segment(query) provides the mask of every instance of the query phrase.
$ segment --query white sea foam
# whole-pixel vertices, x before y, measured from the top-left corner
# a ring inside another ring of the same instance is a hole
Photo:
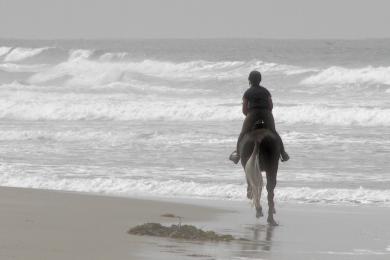
[[[72,61],[82,59],[87,59],[92,55],[94,51],[93,50],[83,49],[76,49],[74,50],[70,50],[69,53],[69,59],[67,60]]]
[[[166,97],[159,95],[139,98],[136,93],[116,93],[111,94],[85,93],[46,93],[20,90],[17,95],[11,90],[3,90],[0,99],[0,118],[9,119],[40,120],[113,120],[125,121],[130,120],[142,120],[193,121],[204,120],[213,121],[242,120],[240,109],[240,104],[228,106],[223,104],[234,104],[235,100],[212,98],[184,98]],[[390,109],[375,107],[371,108],[363,107],[332,107],[320,105],[308,104],[285,107],[279,105],[274,111],[276,121],[288,124],[302,123],[324,125],[341,125],[346,126],[350,125],[365,126],[390,126]]]
[[[275,117],[278,121],[291,124],[296,123],[320,124],[321,125],[340,125],[379,126],[390,126],[390,109],[375,107],[371,108],[355,106],[349,107],[331,107],[322,105],[308,104],[306,105],[300,105],[289,107],[278,107],[274,109]]]
[[[56,93],[41,93],[37,94],[29,91],[19,91],[18,95],[14,95],[12,91],[7,92],[3,90],[3,98],[0,98],[0,118],[12,119],[35,120],[97,120],[95,119],[110,120],[177,120],[193,121],[200,120],[232,120],[241,117],[238,107],[225,107],[219,99],[182,99],[178,100],[174,98],[155,98],[148,100],[142,100],[133,95],[109,94],[105,95],[95,94],[87,94],[63,93],[61,96]]]
[[[390,205],[390,190],[376,190],[366,189],[361,187],[356,189],[341,189],[337,188],[319,189],[311,188],[307,187],[297,188],[289,188],[280,188],[276,190],[276,195],[274,196],[279,196],[281,201],[294,201],[310,203],[320,203],[343,204],[377,204]]]
[[[1,63],[0,66],[0,70],[7,72],[38,72],[43,70],[47,65],[45,64],[37,64],[29,65],[23,64],[5,63]]]
[[[125,52],[121,52],[119,53],[106,53],[102,54],[99,58],[100,61],[107,62],[119,60],[121,60],[129,55]]]
[[[229,138],[225,137],[221,138],[216,138],[216,135],[208,135],[196,133],[168,134],[147,133],[138,135],[130,131],[118,131],[96,130],[86,129],[84,128],[79,130],[63,130],[57,131],[53,130],[37,129],[26,130],[8,129],[0,130],[0,141],[44,141],[46,140],[64,143],[69,142],[90,141],[113,145],[130,145],[134,143],[142,143],[154,145],[160,145],[211,144],[235,143],[236,138]]]
[[[194,94],[206,94],[211,92],[213,90],[207,89],[201,89],[181,87],[170,87],[165,85],[157,84],[148,84],[142,81],[135,80],[131,79],[127,79],[126,82],[114,82],[103,85],[97,85],[90,87],[88,86],[89,89],[111,89],[117,92],[121,90],[128,91],[133,91],[136,93],[141,93],[149,95],[154,94],[165,95],[165,96],[181,94],[193,95]],[[68,84],[67,86],[72,86]]]
[[[350,68],[338,67],[334,66],[321,71],[319,73],[310,76],[301,81],[301,84],[310,85],[325,85],[336,84],[340,85],[351,84],[381,84],[390,85],[390,67],[374,67],[370,66],[362,68]]]
[[[108,131],[92,131],[89,129],[82,129],[79,131],[70,130],[62,131],[47,130],[41,129],[35,130],[0,130],[0,141],[25,141],[29,140],[34,141],[39,141],[50,140],[60,142],[88,141],[93,141],[108,142],[111,144],[118,143],[127,144],[133,140],[135,134],[126,132],[126,134],[120,133],[122,134],[115,133]]]
[[[0,48],[0,57],[8,53],[12,48],[13,47],[9,47],[3,46],[1,47]]]
[[[98,177],[88,176],[80,177],[74,176],[71,178],[59,177],[54,173],[50,173],[46,169],[44,174],[30,173],[28,174],[21,171],[17,171],[1,166],[0,185],[5,186],[77,191],[86,192],[92,192],[130,196],[135,196],[139,195],[146,196],[176,197],[214,199],[245,200],[245,184],[229,184],[208,182],[206,183],[199,183],[190,181],[149,179],[137,179],[112,177]],[[325,188],[319,189],[304,187],[300,188],[286,187],[278,187],[275,191],[275,200],[285,202],[354,205],[364,204],[371,205],[390,206],[390,190],[372,190],[363,188],[351,189]]]
[[[319,253],[333,255],[354,256],[366,256],[383,255],[387,255],[390,253],[383,251],[377,251],[369,249],[355,249],[351,251],[329,251],[321,252]]]
[[[39,54],[45,50],[49,49],[49,47],[37,48],[24,48],[18,47],[14,49],[4,58],[5,63],[6,62],[12,62],[19,61],[35,56]]]

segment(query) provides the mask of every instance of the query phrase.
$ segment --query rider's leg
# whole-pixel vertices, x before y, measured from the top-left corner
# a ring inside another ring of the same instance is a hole
[[[289,156],[285,150],[283,142],[279,134],[275,131],[274,132],[277,136],[279,140],[280,144],[281,152],[281,161],[284,162],[289,160]]]
[[[243,124],[240,135],[239,135],[236,146],[236,150],[230,155],[229,159],[235,163],[236,165],[240,159],[239,149],[239,145],[242,139],[245,135],[247,133],[252,129],[254,122],[256,118],[254,114],[255,113],[249,113],[246,117],[243,123]]]
[[[281,151],[281,158],[282,162],[288,161],[290,157],[289,156],[285,150],[283,142],[280,136],[277,131],[276,131],[274,118],[272,113],[269,113],[267,117],[266,116],[265,124],[266,122],[266,127],[271,130],[276,134],[278,139],[279,139]]]
[[[239,145],[242,139],[245,135],[246,134],[251,131],[256,120],[257,119],[256,114],[257,113],[249,113],[246,117],[243,123],[243,124],[240,135],[239,134],[238,140],[236,146],[236,150],[239,155]]]

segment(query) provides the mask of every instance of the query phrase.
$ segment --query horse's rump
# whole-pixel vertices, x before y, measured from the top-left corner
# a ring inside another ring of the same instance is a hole
[[[245,167],[246,163],[250,157],[253,151],[256,142],[258,144],[259,154],[260,163],[262,170],[266,171],[271,167],[275,167],[275,164],[277,164],[280,156],[280,144],[276,135],[271,130],[267,129],[258,129],[252,131],[245,135],[239,145],[242,166]]]

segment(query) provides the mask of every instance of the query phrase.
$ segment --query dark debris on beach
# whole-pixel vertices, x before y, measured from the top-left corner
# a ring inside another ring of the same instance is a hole
[[[205,231],[196,227],[192,225],[178,225],[164,226],[158,223],[145,223],[147,224],[140,225],[130,229],[128,232],[129,234],[138,235],[144,235],[162,237],[166,237],[178,239],[182,239],[202,241],[221,241],[228,242],[236,239],[231,235],[222,235],[218,234],[213,231]]]

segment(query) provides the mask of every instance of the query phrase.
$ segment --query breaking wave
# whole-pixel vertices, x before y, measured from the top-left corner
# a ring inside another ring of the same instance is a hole
[[[319,73],[310,76],[301,81],[301,84],[310,85],[324,85],[337,84],[341,85],[350,84],[379,84],[390,85],[390,67],[377,67],[367,66],[369,67],[351,69],[342,67],[331,67],[321,71]]]
[[[30,58],[37,55],[46,50],[50,48],[49,47],[37,48],[24,48],[18,47],[11,50],[4,59],[5,62],[12,62],[19,61],[23,60],[27,58]]]
[[[1,47],[0,48],[0,57],[8,53],[12,48],[11,47],[7,47],[3,46]]]
[[[38,72],[43,70],[43,67],[44,69],[46,65],[44,64],[35,64],[31,65],[23,64],[5,63],[0,63],[0,69],[1,71],[10,72]]]
[[[126,53],[106,53],[95,59],[91,58],[93,51],[89,50],[74,50],[69,52],[69,58],[65,61],[32,76],[29,81],[34,84],[56,79],[66,76],[72,77],[67,84],[76,85],[84,85],[105,84],[117,81],[126,81],[135,74],[157,78],[181,80],[193,80],[226,79],[239,78],[247,75],[248,71],[256,69],[269,74],[276,73],[288,75],[302,74],[313,70],[290,65],[262,62],[264,61],[222,61],[214,62],[201,60],[177,63],[173,62],[147,59],[139,61],[124,60],[129,55]]]
[[[369,108],[370,107],[352,106],[343,107],[337,106],[329,106],[313,104],[314,105],[309,104],[307,105],[298,105],[290,107],[279,107],[275,108],[275,117],[278,121],[291,124],[304,122],[308,124],[331,125],[341,125],[346,126],[350,125],[367,126],[390,126],[390,109],[386,108],[375,107]]]

